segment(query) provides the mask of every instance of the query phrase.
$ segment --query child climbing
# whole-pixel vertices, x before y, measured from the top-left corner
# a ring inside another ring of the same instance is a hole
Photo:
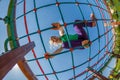
[[[60,24],[61,23],[53,23],[52,26],[54,27],[53,30],[59,30],[59,33],[60,37],[55,36],[51,36],[49,42],[51,46],[56,46],[61,45],[60,48],[59,48],[51,54],[57,54],[61,52],[65,47],[67,49],[79,47],[81,48],[79,49],[84,49],[89,47],[91,43],[89,39],[88,40],[88,36],[85,31],[83,27],[87,26],[90,27],[94,27],[96,24],[96,19],[94,14],[93,13],[89,16],[91,17],[91,21],[88,22],[86,21],[75,20],[75,22],[73,26],[75,31],[77,34],[69,35],[71,34],[67,35],[65,34],[63,28]],[[51,53],[46,53],[45,56],[46,59],[50,58],[54,57],[49,54]],[[83,47],[80,47],[81,45]],[[68,39],[69,37],[69,41]],[[70,46],[69,44],[70,42]]]

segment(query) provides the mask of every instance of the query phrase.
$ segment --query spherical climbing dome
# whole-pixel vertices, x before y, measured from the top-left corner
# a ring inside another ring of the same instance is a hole
[[[73,79],[80,80],[88,80],[93,74],[89,72],[88,66],[89,67],[90,67],[97,71],[102,72],[102,69],[110,59],[110,53],[113,49],[114,40],[113,28],[111,25],[107,26],[104,26],[104,23],[109,23],[111,22],[111,18],[108,9],[105,4],[104,0],[48,0],[44,1],[40,0],[25,0],[21,1],[19,0],[17,1],[16,10],[16,29],[18,37],[17,39],[21,45],[27,44],[29,42],[34,41],[36,46],[35,47],[32,51],[28,53],[25,57],[30,68],[39,80],[75,80]],[[69,42],[69,48],[67,49],[63,49],[60,54],[56,54],[54,58],[52,58],[46,59],[44,55],[48,53],[52,54],[55,50],[59,48],[60,46],[55,47],[51,47],[49,43],[49,40],[51,36],[59,36],[59,34],[58,30],[52,30],[53,26],[51,24],[57,22],[59,22],[62,27],[63,27],[64,31],[67,36],[68,44]],[[71,45],[70,40],[68,35],[73,34],[71,35],[77,34],[75,30],[74,29],[75,20],[80,20],[80,23],[84,23],[86,22],[83,29],[84,29],[88,36],[88,38],[91,42],[91,43],[90,47],[84,49],[80,49],[81,46],[74,48]],[[87,23],[93,21],[90,16],[91,13],[95,15],[96,19],[93,20],[96,22],[96,25],[91,27]]]

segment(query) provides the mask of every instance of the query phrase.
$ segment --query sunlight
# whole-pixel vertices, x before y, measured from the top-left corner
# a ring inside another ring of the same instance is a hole
[[[18,71],[19,69],[18,65],[16,64],[13,68],[14,71]]]

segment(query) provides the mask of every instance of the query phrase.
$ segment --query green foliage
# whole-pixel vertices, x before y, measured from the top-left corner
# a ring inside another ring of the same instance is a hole
[[[115,49],[114,50],[115,54],[116,54],[120,53],[120,27],[119,25],[116,29],[115,27],[116,36],[115,45]]]
[[[109,7],[114,10],[114,13],[112,15],[113,19],[117,20],[115,21],[120,21],[120,5],[119,7],[120,3],[119,0],[107,0]],[[119,25],[116,29],[115,27],[115,31],[116,37],[115,44],[114,53],[116,54],[120,54],[120,27]],[[120,74],[119,72],[120,70],[120,59],[117,59],[116,65],[112,72],[111,73],[109,77],[113,76],[112,77],[112,78],[109,79],[111,80],[120,80],[120,78],[115,77],[119,74]]]

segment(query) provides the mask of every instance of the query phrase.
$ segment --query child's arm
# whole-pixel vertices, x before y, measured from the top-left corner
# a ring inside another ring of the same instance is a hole
[[[55,30],[59,30],[59,35],[62,36],[64,35],[64,30],[62,26],[61,27],[60,23],[52,23],[53,28],[51,29]]]
[[[59,49],[55,50],[52,54],[59,54],[63,49],[62,45]],[[51,53],[46,53],[44,56],[46,59],[51,58],[55,57],[49,54]]]
[[[60,27],[59,31],[59,35],[62,36],[64,35],[64,31],[63,27]]]
[[[63,49],[62,45],[61,47],[53,52],[53,54],[57,54],[60,53]]]

